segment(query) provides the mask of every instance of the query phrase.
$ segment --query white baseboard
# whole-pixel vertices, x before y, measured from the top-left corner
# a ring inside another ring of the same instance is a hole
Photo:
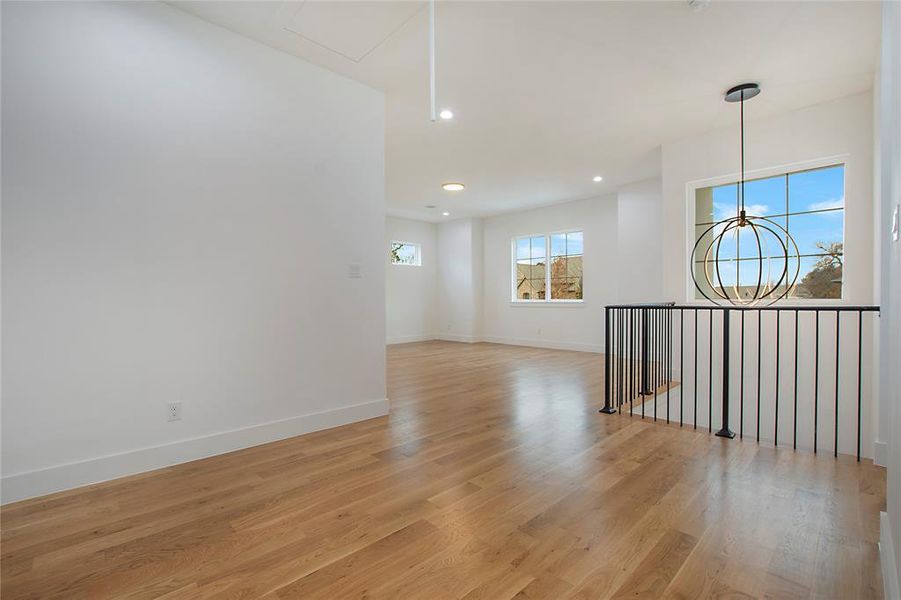
[[[876,440],[874,443],[874,463],[878,466],[887,467],[888,455],[888,444],[884,441]]]
[[[437,333],[432,335],[402,336],[387,339],[387,345],[436,340],[469,343],[487,342],[499,344],[554,349],[596,353],[603,353],[603,345],[578,343],[548,340],[517,338],[511,338],[495,336],[478,337],[444,333]]]
[[[426,334],[422,334],[420,335],[412,335],[396,336],[387,338],[386,343],[388,345],[408,343],[427,341],[436,339],[434,335]]]
[[[298,416],[157,446],[144,448],[43,469],[3,476],[0,503],[8,503],[174,465],[355,422],[386,415],[389,409],[388,399],[381,399],[321,412]]]
[[[484,340],[478,337],[446,333],[433,334],[431,339],[449,341],[468,343],[476,343]]]
[[[516,338],[512,338],[496,336],[486,336],[481,339],[486,342],[511,345],[564,350],[598,353],[603,353],[603,344],[590,344],[559,341],[538,339]]]
[[[901,600],[901,588],[899,588],[899,581],[895,558],[895,553],[892,540],[889,516],[887,512],[880,512],[880,538],[879,545],[881,568],[883,577],[884,597],[888,600]]]

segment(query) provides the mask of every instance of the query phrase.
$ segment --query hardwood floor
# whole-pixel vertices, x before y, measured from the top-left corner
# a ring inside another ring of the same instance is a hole
[[[884,509],[885,472],[871,464],[733,441],[623,415],[601,415],[603,370],[600,355],[484,344],[429,342],[389,347],[389,393],[392,415],[2,508],[2,598],[288,598],[493,599],[767,597],[882,598],[877,546],[879,510]]]

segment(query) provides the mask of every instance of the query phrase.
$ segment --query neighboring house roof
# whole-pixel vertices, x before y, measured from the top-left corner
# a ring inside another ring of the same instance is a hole
[[[517,290],[528,288],[533,292],[544,293],[546,285],[546,265],[543,261],[533,264],[517,262]],[[573,292],[579,291],[581,287],[582,271],[582,256],[577,256],[567,257],[567,262],[565,274],[570,280],[566,289]],[[552,264],[552,276],[557,267]]]

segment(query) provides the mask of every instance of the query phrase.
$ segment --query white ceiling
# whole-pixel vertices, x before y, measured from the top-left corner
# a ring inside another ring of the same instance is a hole
[[[438,4],[438,108],[450,107],[457,116],[453,121],[430,123],[428,101],[427,8],[425,2],[274,2],[192,1],[171,3],[202,18],[386,92],[387,201],[389,214],[439,221],[445,209],[454,217],[490,214],[600,195],[627,183],[659,174],[659,147],[664,142],[737,122],[736,106],[723,103],[722,92],[735,83],[757,80],[764,92],[745,108],[748,121],[871,89],[880,35],[880,8],[876,2],[771,2],[714,0],[702,10],[694,10],[685,2],[442,2]],[[465,181],[465,192],[444,192],[439,185],[446,181]],[[601,184],[591,182],[594,174],[605,176]]]

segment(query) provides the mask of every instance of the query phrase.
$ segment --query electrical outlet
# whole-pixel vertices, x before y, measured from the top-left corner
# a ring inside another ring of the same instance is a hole
[[[179,400],[178,402],[169,402],[167,405],[167,421],[176,421],[181,420],[182,416],[182,404]]]

